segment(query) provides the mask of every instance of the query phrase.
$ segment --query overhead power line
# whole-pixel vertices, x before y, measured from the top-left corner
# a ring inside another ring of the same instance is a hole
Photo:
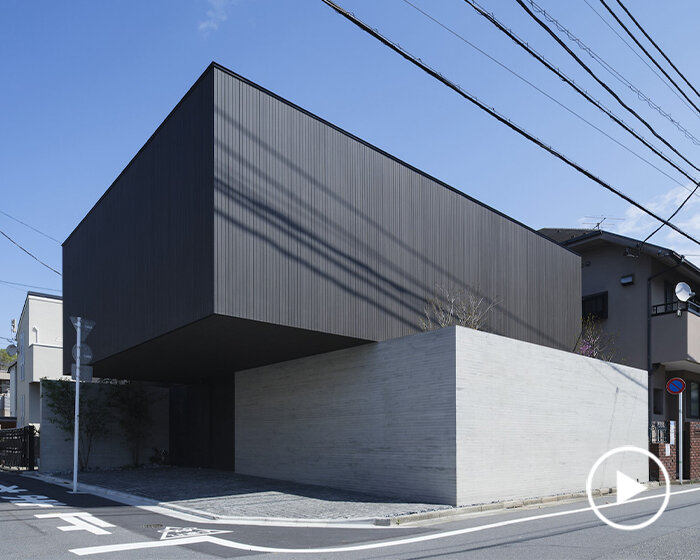
[[[584,2],[597,16],[628,48],[659,80],[660,82],[690,110],[694,111],[690,105],[647,61],[634,48],[591,4],[588,0],[583,0]]]
[[[435,23],[504,69],[577,118],[588,125],[631,154],[686,190],[691,191],[685,184],[674,177],[594,124],[578,113],[543,90],[526,78],[494,57],[489,54],[457,32],[453,29],[441,22],[425,11],[408,0],[403,0],[403,2],[410,6]],[[694,182],[694,178],[688,177]]]
[[[49,239],[60,245],[61,245],[61,242],[53,237],[26,223],[20,220],[1,210],[0,209],[0,214],[1,214],[20,224]]]
[[[619,0],[616,1],[636,26],[663,57],[674,70],[692,90],[696,95],[700,97],[700,93],[696,89],[684,75],[675,65],[665,53],[637,21],[624,4]]]
[[[494,14],[488,12],[473,0],[464,0],[481,15],[534,58],[566,83],[589,102],[602,111],[617,124],[678,171],[694,183],[698,184],[697,180],[655,146],[649,142],[633,128],[598,100],[594,98],[585,90],[542,55],[531,47],[497,19]]]
[[[3,236],[25,253],[48,269],[61,276],[60,272],[44,262],[22,246],[4,232],[0,230],[0,234]]]
[[[637,87],[586,44],[555,18],[533,0],[527,0],[534,11],[542,15],[548,22],[552,24],[572,42],[585,52],[621,83],[626,86],[651,108],[666,119],[696,145],[700,145],[700,141],[686,128],[667,111],[665,110]]]
[[[530,17],[536,21],[559,45],[567,51],[572,58],[607,91],[629,112],[631,113],[641,122],[660,140],[679,156],[695,170],[700,170],[699,168],[684,156],[653,129],[651,125],[625,103],[620,98],[610,87],[593,73],[590,69],[561,39],[524,4],[523,0],[515,0]],[[695,187],[687,197],[664,223],[669,226],[671,218],[675,217],[700,187],[700,183],[685,172],[664,156],[660,156],[689,178],[695,183]],[[650,234],[645,241],[659,231],[663,226],[663,224]],[[468,3],[477,9],[476,1],[472,0],[464,0]],[[484,11],[480,6],[478,10],[480,13]],[[645,140],[641,140],[647,145],[650,146]],[[659,153],[655,148],[651,148],[658,154]],[[637,137],[634,131],[629,131],[633,134]]]
[[[601,3],[634,42],[647,57],[662,73],[668,80],[698,113],[700,113],[700,108],[697,107],[684,91],[663,68],[641,43],[608,5],[604,0],[600,0]]]
[[[449,80],[414,56],[363,22],[355,16],[330,0],[320,0],[361,29],[437,80],[445,85],[511,129],[551,154],[590,179],[655,219],[667,225],[683,236],[700,246],[700,241],[676,226],[656,214],[578,164],[539,139],[498,112],[495,108],[489,107],[475,96]]]
[[[541,20],[524,4],[523,0],[516,0],[523,10],[541,27],[572,57],[575,61],[629,113],[635,117],[640,122],[659,140],[695,170],[700,172],[700,168],[687,158],[654,129],[645,119],[621,99],[617,93],[613,90],[588,67],[551,29],[548,25]],[[490,20],[495,19],[493,15],[488,13],[473,0],[464,0],[485,17]]]
[[[43,290],[48,291],[59,292],[63,291],[61,289],[44,287],[9,281],[0,279],[0,284],[8,285],[9,286],[14,287],[14,286],[33,289]]]

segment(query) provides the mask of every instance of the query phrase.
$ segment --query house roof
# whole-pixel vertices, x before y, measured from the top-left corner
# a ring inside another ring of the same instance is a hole
[[[669,248],[649,243],[645,243],[641,240],[598,229],[560,228],[541,228],[539,232],[562,246],[570,249],[580,254],[586,250],[595,248],[604,244],[613,244],[618,245],[626,249],[626,254],[631,257],[638,256],[641,247],[641,253],[670,266],[678,263],[691,274],[700,278],[700,268],[685,259],[685,257]]]

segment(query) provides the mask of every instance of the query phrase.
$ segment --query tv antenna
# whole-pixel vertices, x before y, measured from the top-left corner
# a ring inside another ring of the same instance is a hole
[[[616,221],[619,222],[624,221],[624,218],[617,218],[601,215],[599,216],[584,216],[585,219],[594,220],[596,221],[582,222],[583,225],[588,225],[593,226],[592,229],[600,230],[603,223],[608,222],[612,222]],[[620,224],[614,223],[608,223],[607,225],[612,228]]]

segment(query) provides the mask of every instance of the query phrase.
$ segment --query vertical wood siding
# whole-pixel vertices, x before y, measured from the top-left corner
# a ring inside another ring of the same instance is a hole
[[[492,313],[492,329],[499,334],[558,348],[571,349],[575,343],[580,321],[580,258],[530,230],[302,110],[220,68],[214,68],[215,129],[214,140],[215,308],[217,313],[373,340],[382,340],[415,332],[427,298],[434,294],[436,285],[460,288],[500,303]]]

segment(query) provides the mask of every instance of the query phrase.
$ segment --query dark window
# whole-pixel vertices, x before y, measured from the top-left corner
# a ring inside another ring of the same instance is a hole
[[[700,418],[700,384],[694,382],[690,382],[690,393],[689,397],[690,403],[690,407],[689,416],[693,418]]]
[[[653,413],[659,415],[663,415],[664,401],[664,389],[655,388],[653,392]]]
[[[608,317],[608,291],[596,294],[590,295],[582,297],[582,315],[585,317],[590,315],[599,319],[604,319]]]
[[[664,302],[666,307],[665,312],[673,312],[673,305],[675,293],[675,285],[665,280],[664,285]]]

